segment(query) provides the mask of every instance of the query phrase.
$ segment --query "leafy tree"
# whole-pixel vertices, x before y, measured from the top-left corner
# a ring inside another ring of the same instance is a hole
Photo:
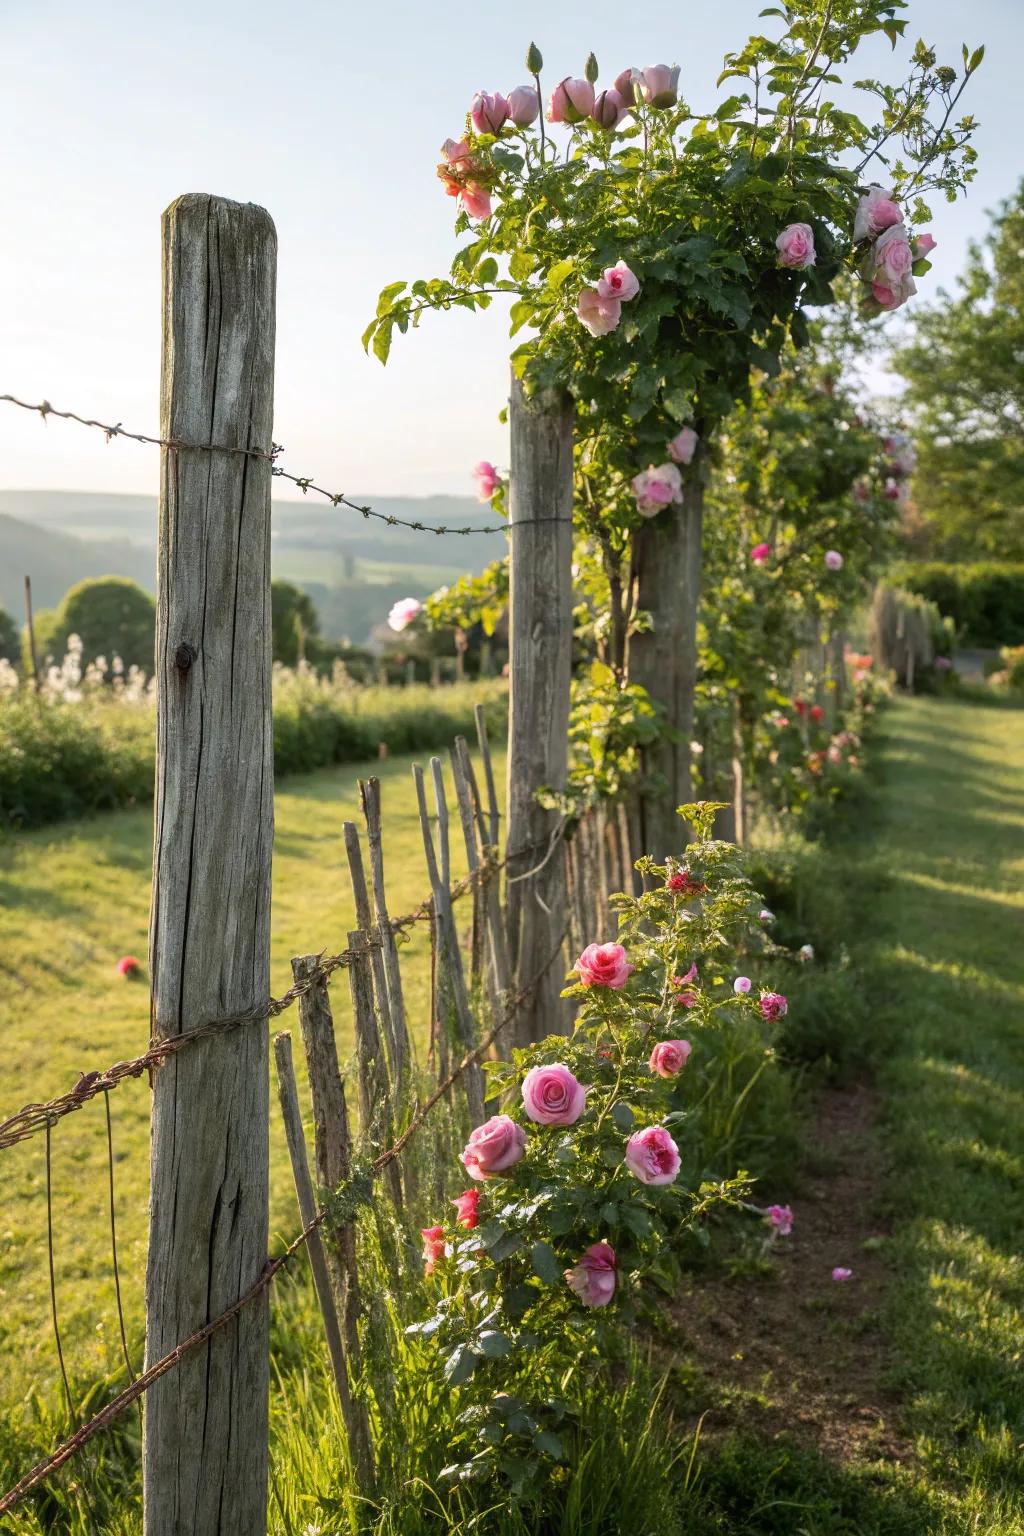
[[[4,609],[0,608],[0,659],[6,660],[12,663],[17,663],[20,658],[20,639],[17,626],[11,617]]]
[[[36,641],[40,664],[49,656],[58,661],[66,653],[69,635],[76,634],[83,640],[82,662],[85,666],[102,656],[110,666],[114,655],[120,656],[126,668],[135,664],[150,674],[154,669],[156,607],[153,598],[132,580],[119,577],[104,577],[82,581],[70,588],[57,608],[40,612],[35,619]]]
[[[972,244],[957,298],[942,293],[942,303],[913,312],[910,342],[895,353],[894,366],[906,381],[905,402],[913,423],[919,454],[913,497],[921,523],[922,552],[951,559],[995,555],[1020,561],[1024,556],[1024,292],[1024,184],[1001,207],[984,242]]]
[[[271,588],[272,613],[272,652],[274,660],[289,666],[295,666],[300,658],[310,656],[311,644],[314,651],[319,637],[319,618],[312,600],[305,591],[285,580],[274,580]]]

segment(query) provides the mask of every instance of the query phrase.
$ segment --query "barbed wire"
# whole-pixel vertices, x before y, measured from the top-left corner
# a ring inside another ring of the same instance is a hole
[[[252,1023],[264,1022],[283,1013],[313,987],[370,950],[380,947],[381,940],[368,933],[359,947],[351,947],[331,955],[322,955],[307,976],[293,984],[280,998],[271,997],[254,1008],[232,1016],[209,1021],[178,1035],[154,1035],[147,1050],[135,1058],[118,1062],[105,1069],[82,1073],[72,1089],[45,1102],[28,1104],[0,1123],[0,1151],[8,1148],[53,1125],[100,1094],[108,1092],[130,1078],[136,1079],[198,1041]],[[482,884],[499,874],[505,861],[492,858],[454,884],[450,894],[453,901],[478,884]],[[389,921],[394,935],[433,916],[432,901],[428,898],[410,913]]]
[[[10,1512],[31,1491],[74,1456],[90,1440],[142,1396],[158,1380],[190,1353],[235,1319],[251,1303],[268,1288],[276,1276],[329,1218],[329,1210],[323,1207],[278,1256],[268,1260],[258,1279],[225,1311],[187,1337],[135,1379],[109,1403],[25,1475],[0,1498],[0,1515]],[[568,932],[566,925],[546,962],[535,975],[510,998],[503,1015],[480,1043],[464,1057],[420,1107],[404,1133],[371,1163],[371,1176],[375,1179],[402,1151],[425,1122],[434,1107],[495,1042],[559,956]],[[314,971],[309,979],[311,984],[319,978]]]
[[[312,477],[296,476],[276,463],[284,448],[274,443],[269,450],[210,443],[196,443],[178,439],[163,438],[127,429],[122,423],[108,424],[73,411],[58,409],[45,399],[37,403],[27,402],[12,394],[0,394],[0,403],[7,403],[41,416],[45,423],[51,416],[103,432],[108,443],[116,438],[124,438],[143,444],[157,446],[173,451],[184,450],[242,456],[270,462],[272,475],[294,484],[305,495],[311,492],[326,499],[335,507],[342,506],[359,513],[367,520],[373,519],[389,525],[441,535],[465,536],[508,532],[508,524],[466,527],[453,527],[402,518],[353,501],[343,493],[332,492],[316,483]]]

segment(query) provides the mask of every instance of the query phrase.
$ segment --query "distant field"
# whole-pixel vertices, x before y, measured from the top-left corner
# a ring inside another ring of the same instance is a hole
[[[30,1099],[45,1099],[72,1085],[79,1073],[142,1051],[149,1037],[147,983],[123,982],[113,970],[120,955],[146,956],[152,837],[149,810],[115,813],[7,839],[0,847],[0,1118]],[[354,920],[341,832],[345,819],[359,820],[356,770],[345,768],[289,779],[276,795],[271,976],[271,991],[278,996],[290,983],[292,954],[343,948]],[[57,1288],[65,1345],[72,1371],[89,1377],[117,1365],[117,1326],[110,1269],[104,1108],[98,1099],[59,1124],[53,1135],[54,1211],[58,1233]],[[8,1365],[0,1400],[13,1401],[32,1386],[42,1389],[55,1375],[56,1362],[49,1320],[43,1139],[37,1138],[4,1152],[0,1205],[0,1348]],[[133,1338],[141,1337],[148,1175],[148,1086],[131,1080],[112,1094],[122,1280]],[[418,905],[428,889],[408,758],[377,765],[382,784],[389,902],[395,916]],[[422,1046],[429,998],[429,944],[421,926],[403,958],[411,1025]],[[276,1108],[272,1109],[272,1232],[291,1233],[298,1220]],[[343,972],[331,989],[341,1048],[347,1052],[351,1040],[347,986]],[[298,1031],[293,1012],[272,1026]],[[452,850],[457,874],[465,869],[457,842]]]

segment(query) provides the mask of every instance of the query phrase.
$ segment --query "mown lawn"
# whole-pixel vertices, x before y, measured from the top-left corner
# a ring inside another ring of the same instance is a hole
[[[17,835],[0,842],[0,1119],[28,1101],[46,1099],[72,1086],[78,1074],[144,1051],[149,1035],[147,980],[122,981],[115,964],[126,953],[146,961],[153,819],[148,807]],[[369,768],[340,768],[285,780],[276,795],[271,972],[271,990],[278,996],[291,984],[291,955],[343,948],[355,920],[342,834],[345,819],[362,825],[357,786],[358,775],[376,771],[382,782],[385,857],[391,915],[414,910],[429,891],[409,758],[396,758]],[[105,1114],[99,1098],[54,1128],[52,1153],[57,1294],[65,1349],[73,1375],[85,1381],[117,1365],[119,1344],[110,1258]],[[57,1365],[51,1325],[47,1266],[44,1139],[41,1135],[0,1153],[0,1404],[19,1398],[31,1386],[45,1391],[55,1384]],[[110,1096],[115,1157],[119,1255],[130,1337],[141,1339],[148,1183],[149,1090],[145,1081],[129,1080]],[[418,925],[402,957],[411,1028],[422,1046],[429,1015],[429,939],[425,925]],[[298,1222],[282,1133],[272,1095],[272,1233],[289,1236]],[[351,1040],[348,987],[340,972],[331,992],[342,1048]],[[453,822],[453,869],[458,876],[466,868],[458,817]],[[273,1031],[290,1028],[299,1042],[294,1012],[273,1021]],[[495,771],[501,784],[505,760],[497,758]]]

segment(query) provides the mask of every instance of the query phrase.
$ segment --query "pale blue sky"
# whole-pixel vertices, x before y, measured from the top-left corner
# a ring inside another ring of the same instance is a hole
[[[261,0],[179,0],[172,6],[133,0],[0,0],[3,47],[0,83],[0,388],[154,431],[159,361],[159,215],[180,192],[204,191],[265,204],[276,221],[280,241],[276,438],[286,445],[286,466],[336,488],[381,494],[471,490],[470,467],[480,457],[506,462],[505,433],[495,419],[506,390],[507,337],[498,315],[429,317],[419,333],[397,341],[388,370],[365,358],[358,341],[381,286],[393,279],[445,273],[453,251],[452,208],[433,172],[440,142],[457,135],[474,89],[508,89],[522,81],[525,46],[534,37],[545,55],[545,83],[581,69],[592,46],[609,80],[624,65],[680,61],[688,100],[707,102],[723,54],[755,31],[762,0],[647,0],[641,5],[614,0],[524,0],[516,6]],[[1021,176],[1019,92],[1023,0],[911,0],[909,35],[923,35],[956,61],[962,41],[989,49],[965,106],[979,117],[980,172],[965,202],[935,206],[935,270],[921,285],[925,297],[959,270],[966,242]],[[70,425],[41,423],[0,406],[0,486],[147,491],[156,487],[156,450],[114,443]],[[858,75],[892,68],[885,44],[858,61]]]

